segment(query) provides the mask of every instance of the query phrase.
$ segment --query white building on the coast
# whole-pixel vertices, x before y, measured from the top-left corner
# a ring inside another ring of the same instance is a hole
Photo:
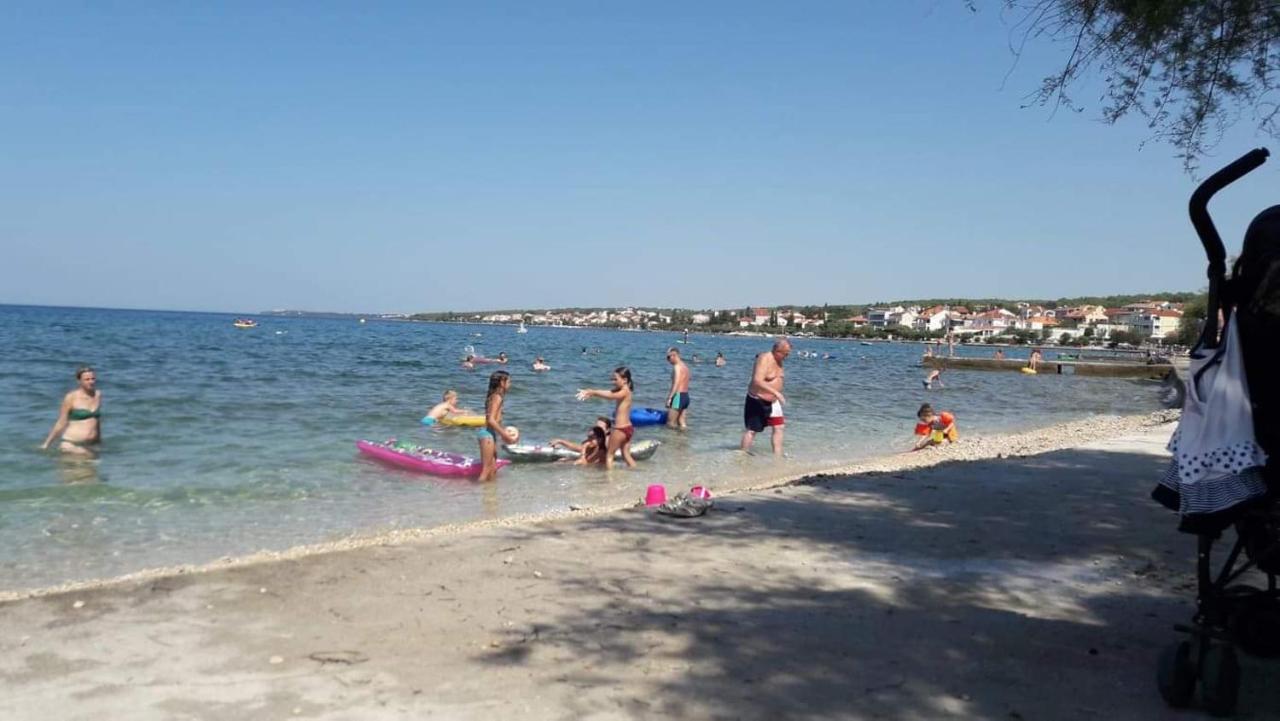
[[[691,322],[696,325],[705,325],[711,322],[711,316],[705,313],[696,313],[691,316]]]
[[[915,317],[914,326],[917,330],[933,332],[945,330],[950,327],[951,310],[946,306],[938,305],[923,310]]]
[[[1181,311],[1162,309],[1155,309],[1134,313],[1129,316],[1128,324],[1135,333],[1156,339],[1163,339],[1171,335],[1176,334],[1181,322],[1182,315]]]
[[[1002,308],[994,309],[972,315],[958,331],[965,334],[984,336],[1001,335],[1014,328],[1014,322],[1018,319],[1017,315]]]

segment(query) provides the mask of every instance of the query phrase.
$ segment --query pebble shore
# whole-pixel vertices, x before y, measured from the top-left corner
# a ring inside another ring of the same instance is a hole
[[[880,456],[824,470],[773,479],[757,485],[733,486],[730,494],[795,485],[807,485],[818,480],[826,482],[851,475],[890,473],[951,463],[1024,456],[1075,447],[1091,442],[1164,426],[1171,432],[1180,415],[1179,410],[1160,410],[1148,414],[1124,416],[1100,416],[1018,433],[964,437],[957,443],[912,452]],[[577,518],[603,515],[634,507],[632,503],[584,508],[575,506],[542,514],[521,514],[495,519],[427,528],[401,529],[377,534],[357,535],[322,543],[303,545],[280,551],[263,551],[239,557],[226,557],[210,563],[152,568],[112,578],[78,581],[41,588],[0,591],[0,603],[35,597],[56,595],[187,574],[192,574],[292,560],[321,554],[350,551],[363,548],[407,544],[437,537],[490,528],[507,528],[550,521],[571,516]]]

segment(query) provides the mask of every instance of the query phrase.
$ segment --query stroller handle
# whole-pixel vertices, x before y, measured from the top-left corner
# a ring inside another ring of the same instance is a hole
[[[1192,194],[1189,203],[1190,218],[1208,258],[1208,294],[1206,315],[1199,344],[1207,348],[1216,348],[1219,342],[1218,333],[1218,312],[1224,305],[1222,295],[1226,272],[1226,249],[1208,211],[1208,203],[1216,193],[1262,165],[1268,159],[1269,151],[1265,148],[1256,148],[1218,171],[1201,183]]]
[[[1218,274],[1225,270],[1226,249],[1208,212],[1208,203],[1216,193],[1262,165],[1268,159],[1269,151],[1265,148],[1257,148],[1247,153],[1218,171],[1201,183],[1193,193],[1189,202],[1189,211],[1192,223],[1204,247],[1210,263],[1210,278],[1215,274],[1214,267],[1220,268]]]

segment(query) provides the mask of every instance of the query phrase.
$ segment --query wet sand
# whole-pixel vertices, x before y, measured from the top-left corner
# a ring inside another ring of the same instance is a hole
[[[705,518],[669,519],[638,509],[592,509],[556,517],[389,536],[238,561],[198,572],[149,574],[0,604],[0,719],[263,719],[610,719],[947,718],[1002,719],[1170,718],[1154,688],[1154,657],[1192,611],[1193,539],[1175,532],[1176,519],[1146,497],[1165,461],[1163,446],[1173,428],[1164,416],[1135,419],[1102,419],[875,461],[776,487],[723,494]],[[1242,717],[1271,718],[1280,708],[1270,670],[1249,661],[1241,703]]]

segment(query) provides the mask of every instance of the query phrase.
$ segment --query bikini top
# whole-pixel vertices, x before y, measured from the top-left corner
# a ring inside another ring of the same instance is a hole
[[[96,419],[100,418],[100,409],[91,410],[80,408],[72,408],[68,413],[68,420],[73,421],[79,421],[91,419]]]

